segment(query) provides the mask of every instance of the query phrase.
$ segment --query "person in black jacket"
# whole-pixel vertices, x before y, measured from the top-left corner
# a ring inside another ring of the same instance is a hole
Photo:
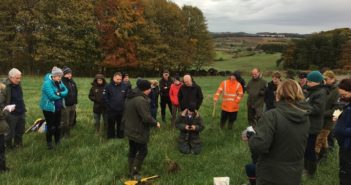
[[[169,92],[171,85],[173,82],[169,75],[169,71],[168,70],[164,70],[166,71],[163,71],[163,76],[161,80],[159,81],[160,95],[161,100],[160,103],[161,109],[161,113],[162,121],[165,122],[166,106],[167,104],[171,114],[172,112],[172,104],[170,99]]]
[[[151,83],[151,91],[149,95],[148,95],[150,99],[150,109],[152,117],[155,119],[157,118],[158,101],[159,95],[158,81],[157,80],[153,80],[149,83]]]
[[[199,110],[203,100],[203,96],[202,92],[201,87],[197,85],[189,74],[185,75],[184,75],[183,79],[184,83],[180,89],[178,93],[178,98],[180,106],[181,111],[182,111],[190,107],[190,104],[194,103],[195,105],[195,110]]]
[[[76,84],[72,77],[72,71],[69,67],[65,66],[62,69],[64,75],[62,79],[63,84],[67,87],[68,91],[68,95],[67,95],[64,100],[65,105],[63,110],[62,111],[62,121],[61,125],[62,129],[61,135],[64,136],[70,136],[70,130],[75,126],[76,116],[76,108],[78,96],[78,89]]]
[[[265,99],[266,111],[267,111],[271,109],[275,108],[276,98],[276,91],[278,86],[281,82],[281,74],[278,72],[274,72],[272,75],[272,81],[268,83],[268,85],[266,89],[265,90],[264,101]]]
[[[195,105],[193,104],[187,109],[186,109],[179,115],[178,116],[176,120],[176,128],[180,129],[180,134],[178,139],[178,143],[179,151],[184,154],[189,154],[191,153],[196,155],[200,153],[201,151],[201,143],[199,134],[204,128],[202,119],[199,114],[195,111]]]
[[[336,123],[334,131],[334,134],[338,142],[339,146],[339,173],[340,185],[351,185],[351,177],[350,179],[351,173],[351,79],[343,79],[338,86],[338,91],[340,95],[340,100],[348,104],[343,108],[342,114],[339,116],[336,115],[333,119]]]
[[[103,93],[106,85],[106,81],[103,75],[101,74],[97,74],[92,84],[92,86],[89,93],[89,98],[93,103],[94,101],[93,109],[95,124],[96,133],[99,133],[100,131],[100,120],[102,116],[104,124],[105,131],[107,127],[107,119],[106,108],[103,97]]]
[[[113,77],[111,83],[106,86],[104,92],[104,101],[107,109],[108,119],[108,126],[107,135],[108,139],[117,137],[118,138],[123,138],[124,136],[123,126],[121,122],[122,120],[122,116],[124,108],[124,104],[128,90],[128,86],[127,86],[123,83],[122,82],[122,75],[120,72],[116,72]],[[116,132],[117,129],[117,134]]]

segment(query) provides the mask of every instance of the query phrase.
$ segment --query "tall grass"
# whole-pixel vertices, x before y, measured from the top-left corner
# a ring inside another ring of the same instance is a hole
[[[88,99],[88,95],[91,79],[85,78],[76,78],[79,90],[78,122],[69,139],[63,139],[61,145],[50,151],[46,148],[45,135],[37,133],[24,134],[24,148],[7,151],[7,159],[8,165],[11,169],[10,173],[0,174],[0,184],[22,185],[61,184],[69,185],[92,184],[119,184],[127,178],[127,162],[128,144],[127,139],[106,140],[103,136],[94,134],[92,111],[92,104]],[[240,140],[241,131],[247,127],[246,106],[246,95],[241,104],[241,108],[233,130],[219,130],[219,119],[220,109],[218,105],[215,117],[211,117],[213,105],[212,96],[219,84],[226,77],[197,77],[196,81],[202,88],[205,98],[199,114],[204,118],[205,129],[201,134],[203,149],[200,155],[183,155],[177,149],[176,139],[180,131],[170,128],[170,112],[167,113],[167,123],[162,125],[162,129],[153,129],[149,146],[149,153],[143,165],[142,174],[146,176],[158,174],[161,178],[154,181],[156,185],[213,185],[213,177],[220,176],[229,176],[232,185],[242,184],[247,182],[243,166],[251,161],[247,144]],[[39,100],[42,78],[28,77],[24,76],[23,83],[25,102],[28,110],[27,115],[27,128],[39,117],[43,117],[38,105]],[[304,179],[304,184],[309,185],[321,184],[330,185],[337,184],[338,180],[337,171],[338,167],[336,151],[330,156],[328,161],[320,166],[315,179]],[[170,174],[166,173],[165,162],[169,159],[174,160],[180,165],[181,169],[178,173]]]

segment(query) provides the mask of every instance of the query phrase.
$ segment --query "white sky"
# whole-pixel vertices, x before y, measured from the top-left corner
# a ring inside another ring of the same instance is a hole
[[[202,10],[207,20],[209,31],[214,32],[239,32],[241,31],[251,33],[262,32],[266,31],[271,32],[304,33],[308,33],[324,31],[344,27],[351,27],[351,0],[171,0],[181,7],[185,4],[195,6]]]

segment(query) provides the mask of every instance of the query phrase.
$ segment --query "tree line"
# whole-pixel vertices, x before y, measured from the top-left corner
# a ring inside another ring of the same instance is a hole
[[[277,65],[282,64],[285,69],[321,69],[325,68],[336,69],[341,69],[346,66],[351,64],[351,29],[347,28],[342,28],[329,31],[312,34],[308,36],[303,39],[293,39],[288,45],[282,54],[282,58],[277,61]]]
[[[65,65],[70,67],[74,70],[76,75],[91,76],[98,72],[106,73],[110,71],[125,70],[138,75],[150,75],[150,73],[157,73],[165,69],[173,71],[200,70],[205,66],[210,64],[213,60],[214,55],[213,42],[207,27],[206,21],[201,10],[196,7],[188,6],[179,7],[175,3],[165,0],[58,0],[54,1],[48,0],[1,0],[0,7],[0,66],[0,72],[5,73],[9,68],[17,67],[27,74],[41,74],[50,70],[53,65],[61,66]],[[140,74],[142,70],[144,74]]]

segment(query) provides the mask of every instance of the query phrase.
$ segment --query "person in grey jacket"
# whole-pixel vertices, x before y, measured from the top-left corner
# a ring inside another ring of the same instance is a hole
[[[150,128],[155,126],[159,128],[161,124],[155,120],[152,116],[150,110],[150,100],[148,96],[151,91],[151,83],[146,80],[140,80],[137,84],[137,88],[133,89],[127,96],[122,122],[125,127],[125,134],[129,141],[129,152],[128,157],[129,169],[129,173],[132,178],[140,178],[140,173],[141,167],[146,156],[148,152],[148,148],[147,143],[149,142]]]
[[[309,120],[308,116],[310,108],[307,102],[304,101],[304,96],[301,88],[296,81],[290,80],[283,81],[277,90],[277,99],[276,108],[268,111],[263,114],[256,127],[256,134],[249,139],[249,145],[251,152],[258,155],[257,167],[256,172],[258,185],[300,185],[303,168],[304,151],[308,135],[309,126]]]

